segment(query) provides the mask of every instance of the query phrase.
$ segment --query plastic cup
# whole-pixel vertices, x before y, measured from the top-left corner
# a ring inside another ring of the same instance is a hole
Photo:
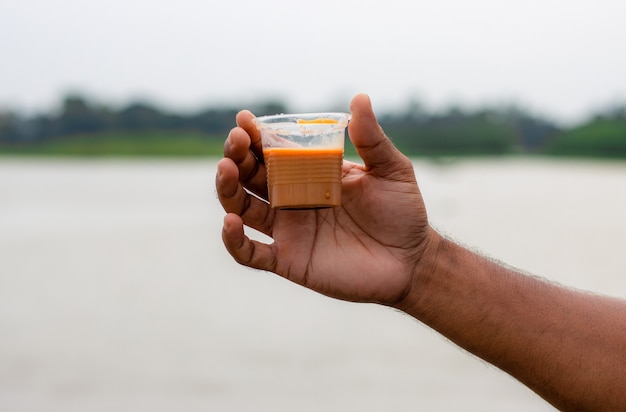
[[[255,123],[261,134],[263,153],[266,168],[269,200],[271,207],[279,209],[308,209],[341,206],[341,186],[345,131],[350,115],[346,113],[308,113],[306,114],[283,114],[255,118]]]

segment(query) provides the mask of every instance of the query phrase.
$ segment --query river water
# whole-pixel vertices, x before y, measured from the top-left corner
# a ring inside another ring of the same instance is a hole
[[[5,411],[372,411],[402,409],[437,411],[551,411],[551,407],[510,377],[461,350],[411,318],[383,307],[334,301],[266,273],[243,268],[232,261],[220,242],[222,211],[216,199],[214,186],[215,160],[59,160],[0,158],[0,410]],[[519,159],[475,159],[441,163],[414,162],[433,225],[456,240],[521,269],[576,287],[626,298],[626,163]]]

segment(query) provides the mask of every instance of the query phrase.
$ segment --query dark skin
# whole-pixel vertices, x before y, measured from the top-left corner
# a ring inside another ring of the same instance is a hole
[[[521,273],[478,255],[444,238],[431,228],[410,160],[396,149],[378,124],[367,95],[356,95],[351,104],[350,137],[364,165],[343,161],[342,206],[337,208],[293,211],[272,209],[267,202],[267,189],[259,134],[252,121],[253,114],[244,110],[237,115],[237,127],[231,131],[225,144],[224,158],[219,162],[216,183],[218,196],[226,212],[222,235],[225,246],[234,259],[243,265],[272,272],[325,295],[354,302],[373,302],[397,308],[435,329],[462,347],[511,374],[558,408],[565,410],[626,410],[626,303],[620,300],[567,289]],[[272,245],[250,240],[244,233],[244,224],[274,238]]]

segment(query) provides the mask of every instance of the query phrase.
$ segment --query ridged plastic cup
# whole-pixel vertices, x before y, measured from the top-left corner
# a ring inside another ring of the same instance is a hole
[[[267,176],[269,200],[271,207],[278,209],[305,209],[341,206],[341,186],[345,133],[350,117],[348,113],[306,113],[304,114],[285,114],[259,117],[255,119],[256,126],[260,131]]]

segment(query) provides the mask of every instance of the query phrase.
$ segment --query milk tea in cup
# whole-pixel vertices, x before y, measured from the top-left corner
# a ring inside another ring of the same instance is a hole
[[[278,209],[305,209],[341,206],[341,185],[345,132],[350,116],[346,113],[309,113],[307,114],[285,114],[259,117],[254,119],[256,126],[260,130],[267,177],[269,200],[271,207]]]

